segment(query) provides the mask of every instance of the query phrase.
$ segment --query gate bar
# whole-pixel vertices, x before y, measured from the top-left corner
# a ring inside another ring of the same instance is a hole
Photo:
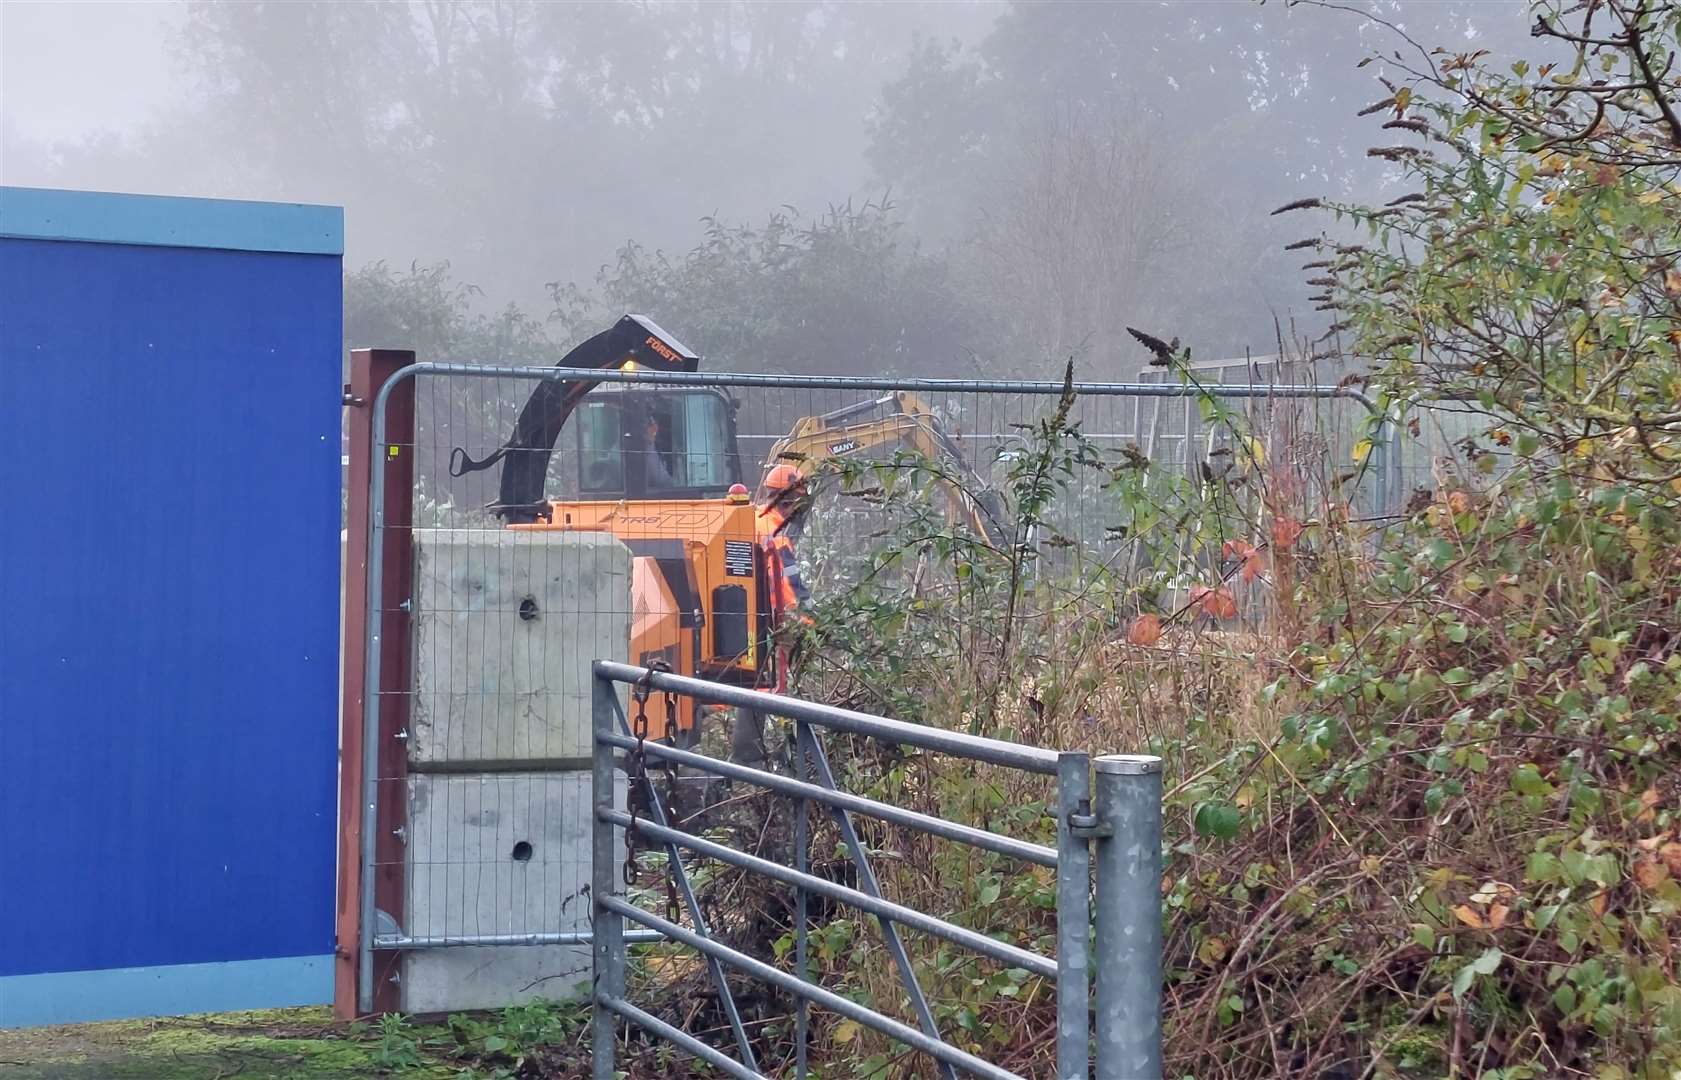
[[[1059,755],[1057,835],[1060,859],[1057,874],[1056,897],[1057,931],[1057,1080],[1088,1080],[1090,1067],[1089,1022],[1091,967],[1089,960],[1091,884],[1089,833],[1081,833],[1076,826],[1091,815],[1090,760],[1086,753],[1069,752]]]
[[[673,940],[686,945],[761,980],[855,1021],[938,1059],[990,1080],[1024,1080],[1020,1076],[984,1061],[945,1042],[931,1038],[917,1030],[813,984],[804,982],[780,970],[710,939],[702,938],[683,928],[615,897],[603,899],[603,905],[617,915],[656,930]]]
[[[602,820],[629,829],[634,829],[654,839],[684,847],[706,856],[762,875],[786,884],[802,886],[808,890],[874,915],[888,918],[905,926],[943,938],[1012,967],[1019,967],[1052,980],[1057,978],[1058,966],[1056,962],[1033,952],[886,900],[874,898],[863,892],[834,883],[675,829],[656,825],[644,819],[633,819],[628,813],[602,808],[598,812]]]
[[[729,779],[744,781],[783,795],[802,797],[839,809],[849,811],[1053,869],[1057,866],[1057,852],[1051,848],[884,803],[830,787],[805,783],[777,774],[648,741],[643,748],[644,754]],[[635,749],[635,739],[611,733],[603,741],[621,749]]]
[[[594,1003],[660,1036],[677,1047],[740,1080],[771,1080],[773,1079],[741,1064],[678,1028],[646,1012],[622,998],[598,992],[594,999]],[[652,931],[642,931],[638,933],[649,933],[662,940],[664,936]]]
[[[593,681],[592,729],[597,733],[592,751],[592,759],[597,770],[604,769],[609,776],[616,766],[599,733],[612,727],[607,715],[615,716],[621,731],[628,736],[631,728],[612,682],[597,677]],[[756,1069],[757,1062],[724,970],[716,961],[709,961],[709,971],[716,985],[721,1004],[745,1063]],[[666,849],[668,860],[666,872],[675,877],[678,890],[692,923],[701,934],[710,935],[710,929],[676,845],[668,843]],[[668,827],[671,822],[651,777],[643,776],[650,813],[660,827]],[[596,800],[597,824],[601,821],[600,810],[612,807],[612,797]],[[617,890],[611,887],[599,895],[609,895]],[[619,960],[622,965],[623,949],[622,943],[619,947]],[[618,928],[622,941],[623,926]]]
[[[917,1015],[922,1030],[932,1038],[940,1039],[939,1029],[895,924],[885,918],[878,918],[878,924],[906,992]],[[859,884],[866,893],[879,899],[883,894],[864,845],[860,841],[847,810],[830,804],[830,812],[856,866]],[[799,725],[798,737],[803,750],[809,748],[818,780],[829,790],[837,789],[833,772],[821,743],[806,724]],[[951,1063],[942,1063],[942,1073],[949,1080],[958,1080]]]
[[[700,679],[654,671],[647,681],[652,689],[803,721],[828,728],[1044,775],[1056,775],[1059,753],[1041,748],[947,730]],[[645,677],[645,668],[600,659],[593,665],[597,677],[633,685]]]

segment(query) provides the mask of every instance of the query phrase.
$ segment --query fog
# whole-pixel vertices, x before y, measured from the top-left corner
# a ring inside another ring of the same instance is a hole
[[[1295,256],[1281,249],[1314,223],[1269,217],[1269,210],[1300,195],[1373,196],[1393,180],[1364,150],[1385,140],[1356,110],[1377,98],[1388,61],[1357,67],[1371,53],[1419,56],[1410,43],[1507,51],[1526,47],[1527,8],[1516,0],[1364,0],[1344,5],[1258,3],[872,3],[649,0],[617,3],[37,4],[0,4],[0,183],[326,203],[347,211],[348,338],[355,344],[409,345],[449,359],[541,360],[626,307],[641,307],[725,368],[872,373],[1042,375],[1074,356],[1088,377],[1130,377],[1145,357],[1123,326],[1181,337],[1203,356],[1274,352],[1276,326],[1318,329]]]

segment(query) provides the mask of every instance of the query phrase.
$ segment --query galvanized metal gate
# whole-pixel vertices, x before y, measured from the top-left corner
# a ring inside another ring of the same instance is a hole
[[[960,1071],[992,1080],[1020,1080],[1018,1075],[978,1058],[943,1038],[899,936],[900,928],[927,934],[1055,983],[1057,1009],[1057,1077],[1067,1080],[1091,1076],[1093,1039],[1097,1080],[1127,1080],[1161,1076],[1161,759],[1152,756],[1061,753],[609,662],[596,663],[593,716],[594,1078],[615,1077],[615,1016],[645,1029],[742,1080],[762,1079],[723,970],[727,965],[797,997],[797,1076],[807,1075],[807,1002],[866,1026],[934,1058],[948,1078]],[[1056,871],[1057,955],[1047,956],[884,897],[852,817],[862,815]],[[859,735],[950,757],[1054,777],[1056,844],[1053,848],[840,791],[817,729]],[[641,819],[618,807],[615,771],[620,753],[665,762],[762,787],[796,801],[795,866],[791,868],[672,827],[653,781],[634,766],[652,814]],[[796,778],[752,768],[636,738],[614,684],[631,685],[639,701],[655,690],[786,718],[795,724]],[[815,894],[875,916],[919,1021],[912,1026],[813,984],[807,970],[806,895]],[[738,1057],[729,1057],[626,999],[626,922],[693,948],[706,959],[731,1021]],[[685,854],[739,867],[797,889],[796,956],[792,974],[714,940],[689,882]],[[688,928],[628,902],[619,879],[616,830],[626,830],[663,845],[690,923]],[[826,807],[848,849],[860,887],[852,888],[809,873],[808,806]],[[1095,920],[1091,885],[1096,862]]]

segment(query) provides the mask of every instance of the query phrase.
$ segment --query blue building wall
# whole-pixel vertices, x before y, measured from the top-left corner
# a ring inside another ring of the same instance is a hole
[[[0,188],[0,1026],[318,1002],[331,999],[336,815],[342,213],[339,209]]]

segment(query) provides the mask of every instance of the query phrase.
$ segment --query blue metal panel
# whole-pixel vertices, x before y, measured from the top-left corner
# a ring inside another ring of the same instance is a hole
[[[124,968],[324,956],[333,950],[336,785],[341,266],[336,256],[73,243],[0,238],[0,616],[0,977]]]
[[[0,187],[0,236],[141,245],[337,255],[343,252],[343,212],[339,207],[12,187]]]

